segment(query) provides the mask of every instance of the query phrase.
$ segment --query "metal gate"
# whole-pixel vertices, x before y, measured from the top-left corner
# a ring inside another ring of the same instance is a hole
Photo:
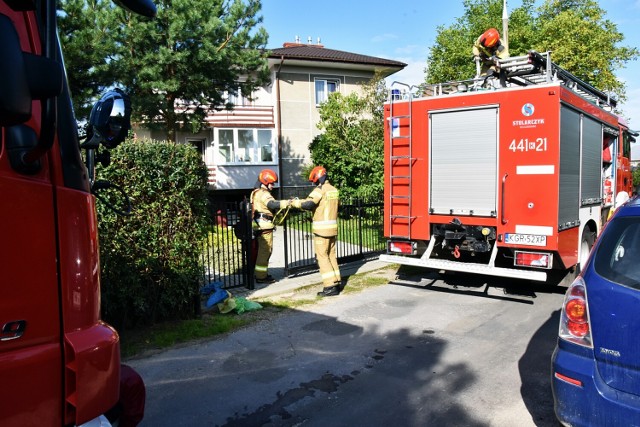
[[[386,241],[383,235],[383,202],[368,202],[358,199],[347,202],[342,202],[339,207],[338,234],[336,249],[339,264],[375,257],[385,250]],[[285,275],[315,270],[317,267],[313,245],[313,236],[311,232],[312,213],[308,211],[291,211],[284,222],[285,236]]]
[[[213,220],[205,241],[203,253],[203,263],[204,267],[203,282],[208,283],[214,281],[222,282],[224,289],[243,286],[253,290],[254,284],[253,261],[256,253],[255,240],[251,239],[251,210],[248,201],[218,204],[213,209]],[[383,235],[383,203],[354,200],[341,203],[339,210],[339,232],[336,247],[339,264],[376,257],[385,250],[386,241]],[[283,241],[274,241],[275,250],[284,250],[283,273],[285,277],[296,274],[318,270],[313,245],[313,236],[311,232],[312,213],[307,211],[299,211],[291,209],[282,223],[277,227],[281,228]]]

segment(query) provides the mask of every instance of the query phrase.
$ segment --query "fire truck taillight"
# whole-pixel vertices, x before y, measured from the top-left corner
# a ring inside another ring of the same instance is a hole
[[[515,251],[514,265],[524,267],[532,267],[539,268],[550,269],[552,265],[552,253],[531,252],[519,251]]]
[[[408,255],[417,255],[417,246],[416,242],[404,241],[387,241],[387,252],[392,253]]]

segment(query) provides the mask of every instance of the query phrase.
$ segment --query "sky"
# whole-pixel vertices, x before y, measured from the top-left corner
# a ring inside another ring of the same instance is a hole
[[[390,80],[415,85],[424,81],[424,70],[429,49],[434,44],[438,26],[448,27],[464,14],[463,0],[369,0],[365,2],[345,0],[325,0],[312,4],[289,0],[262,0],[263,25],[269,34],[268,48],[281,48],[284,42],[295,42],[296,35],[305,44],[310,37],[313,44],[318,41],[327,48],[395,60],[408,64],[405,69],[391,76]],[[621,45],[640,48],[640,0],[598,0],[600,7],[606,11],[605,18],[613,21],[625,38]],[[625,116],[630,118],[630,128],[640,131],[640,61],[633,61],[615,72],[619,78],[626,82],[628,102],[619,105]],[[522,0],[507,0],[507,7],[511,10],[521,5]],[[640,159],[640,140],[633,149],[632,159]]]

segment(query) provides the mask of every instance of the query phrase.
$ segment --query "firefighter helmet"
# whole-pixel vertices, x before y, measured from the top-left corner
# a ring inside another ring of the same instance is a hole
[[[494,28],[490,28],[484,32],[480,38],[480,42],[484,47],[489,48],[493,48],[498,44],[500,37],[498,30]]]
[[[278,177],[276,172],[271,169],[265,169],[260,172],[258,179],[261,183],[265,185],[274,184],[278,182]]]
[[[314,167],[309,176],[309,181],[310,181],[315,184],[319,182],[324,182],[325,176],[326,178],[327,173],[326,169],[322,166],[317,166],[315,167]]]

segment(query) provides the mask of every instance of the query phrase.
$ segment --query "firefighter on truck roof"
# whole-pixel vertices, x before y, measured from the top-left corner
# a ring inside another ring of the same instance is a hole
[[[322,166],[317,166],[310,172],[309,181],[316,185],[314,189],[305,200],[294,199],[290,205],[295,208],[312,211],[313,215],[312,231],[314,236],[314,248],[323,284],[323,290],[318,292],[318,296],[324,297],[338,295],[342,289],[342,281],[336,254],[336,239],[338,232],[337,220],[339,203],[339,191],[329,183],[326,169]]]
[[[274,278],[268,274],[268,265],[273,249],[273,233],[275,226],[273,221],[274,217],[273,211],[286,208],[289,204],[289,200],[275,200],[271,193],[278,178],[276,172],[270,169],[265,169],[260,172],[254,189],[250,196],[250,200],[253,205],[252,229],[258,243],[258,251],[255,266],[255,279],[256,283],[270,284],[275,282]]]
[[[475,61],[480,64],[480,76],[487,76],[499,72],[496,63],[497,59],[504,59],[509,57],[508,49],[503,43],[501,39],[498,30],[494,28],[490,28],[480,35],[474,44],[472,51]]]

